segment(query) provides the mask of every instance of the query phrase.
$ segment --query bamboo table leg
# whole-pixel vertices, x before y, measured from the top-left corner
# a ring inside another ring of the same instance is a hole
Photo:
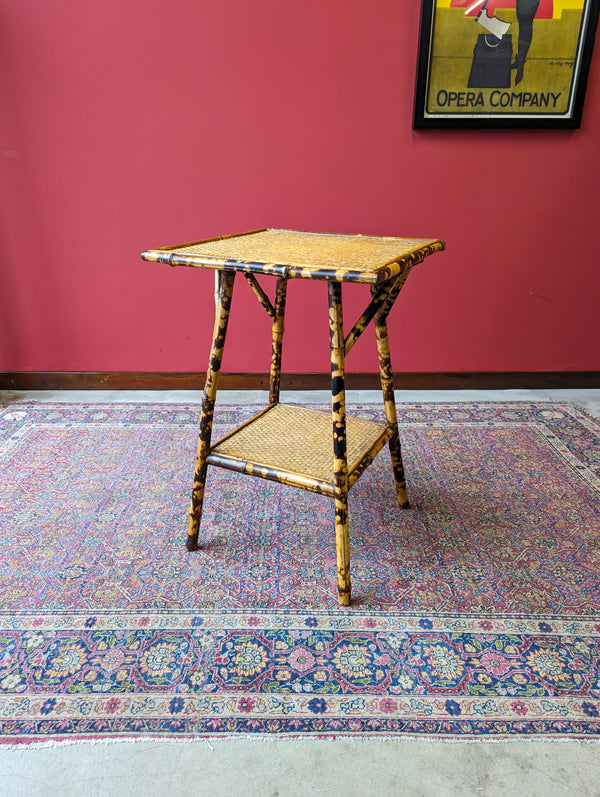
[[[280,381],[282,354],[282,346],[287,286],[287,279],[280,276],[277,280],[275,307],[275,316],[272,328],[272,353],[270,373],[269,405],[277,404],[279,400],[280,388]]]
[[[188,551],[197,550],[199,529],[201,518],[207,471],[207,457],[210,451],[212,426],[217,387],[230,311],[235,272],[215,271],[216,290],[215,295],[215,319],[212,346],[202,401],[199,437],[196,464],[189,515],[189,530],[186,545]]]
[[[398,428],[393,383],[387,327],[385,319],[377,315],[374,322],[379,360],[380,377],[382,389],[387,425],[393,432],[388,444],[396,483],[396,489],[399,506],[405,508],[409,506]]]
[[[339,605],[350,606],[351,594],[348,505],[348,477],[346,433],[345,388],[344,366],[345,348],[343,329],[343,321],[341,283],[328,282],[331,370],[332,416],[333,424],[334,486],[335,521],[338,591]]]

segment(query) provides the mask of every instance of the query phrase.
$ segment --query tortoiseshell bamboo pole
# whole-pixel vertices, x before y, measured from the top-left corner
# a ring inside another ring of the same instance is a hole
[[[275,311],[275,316],[272,328],[272,352],[270,372],[269,406],[277,404],[279,400],[282,353],[282,347],[287,287],[287,278],[279,277],[276,284]]]
[[[212,346],[201,407],[200,427],[195,471],[189,515],[189,529],[186,545],[188,551],[197,550],[199,533],[207,471],[207,457],[210,451],[214,406],[228,323],[235,276],[235,272],[215,271],[215,317]]]
[[[339,605],[350,606],[351,592],[348,503],[348,476],[346,432],[344,352],[345,348],[343,328],[342,291],[341,282],[328,282],[331,372],[332,414],[333,426],[333,473],[338,595]]]
[[[386,313],[385,309],[375,317],[374,323],[379,361],[380,378],[383,396],[386,419],[389,428],[392,434],[389,440],[389,447],[396,484],[396,489],[399,507],[405,508],[409,506],[399,435],[392,374],[386,317],[392,304],[388,305]],[[398,292],[393,285],[390,291],[396,295],[391,297],[391,303],[396,297]]]
[[[372,299],[369,305],[361,316],[345,339],[345,355],[347,356],[349,352],[375,316],[387,303],[390,291],[388,287],[379,288],[375,286],[371,290]]]
[[[268,297],[260,285],[256,277],[253,273],[244,273],[243,275],[257,297],[260,303],[274,322],[275,320],[275,311]]]

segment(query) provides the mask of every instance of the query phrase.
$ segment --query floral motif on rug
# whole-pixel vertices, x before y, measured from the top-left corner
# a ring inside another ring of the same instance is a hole
[[[0,537],[0,741],[8,743],[90,738],[152,738],[258,734],[383,736],[600,738],[600,424],[574,405],[546,403],[399,404],[399,419],[411,508],[398,509],[389,455],[384,451],[350,491],[352,607],[337,607],[333,508],[328,498],[211,468],[198,552],[184,550],[186,514],[197,432],[197,407],[186,405],[11,404],[0,408],[0,459],[2,515]],[[222,407],[216,417],[214,439],[246,419],[256,408]],[[352,408],[363,417],[381,418],[378,405]]]

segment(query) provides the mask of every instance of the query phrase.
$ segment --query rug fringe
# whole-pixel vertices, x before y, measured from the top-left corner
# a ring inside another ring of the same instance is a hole
[[[415,742],[429,744],[493,744],[565,743],[570,744],[600,744],[600,738],[525,736],[505,738],[495,737],[471,737],[463,738],[428,735],[405,735],[391,736],[363,735],[357,736],[340,734],[335,736],[330,736],[287,734],[276,735],[256,734],[241,734],[235,737],[227,736],[153,737],[124,737],[97,739],[65,739],[30,742],[26,740],[13,743],[0,742],[0,750],[20,750],[51,749],[75,746],[91,745],[140,744],[199,744],[204,743],[213,751],[215,743],[264,742],[268,743],[309,742],[317,742],[332,743],[342,741],[352,741],[358,744],[371,742],[397,744]]]

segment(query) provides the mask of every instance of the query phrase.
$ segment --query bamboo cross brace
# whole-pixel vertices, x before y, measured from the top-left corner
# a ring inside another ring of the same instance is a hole
[[[244,273],[245,278],[258,298],[260,303],[274,322],[276,319],[276,312],[269,298],[260,285],[256,277],[253,273]]]
[[[401,277],[398,277],[395,281],[385,283],[379,288],[372,287],[372,298],[370,303],[364,312],[357,321],[354,326],[345,339],[344,345],[345,355],[347,355],[375,316],[385,305],[386,301],[390,295],[395,289],[396,284]]]

